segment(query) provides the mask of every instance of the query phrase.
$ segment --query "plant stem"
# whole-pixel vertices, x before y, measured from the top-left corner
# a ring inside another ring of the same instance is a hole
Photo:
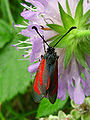
[[[5,5],[8,16],[8,18],[11,25],[14,21],[14,20],[11,13],[10,8],[9,1],[8,0],[4,0]]]

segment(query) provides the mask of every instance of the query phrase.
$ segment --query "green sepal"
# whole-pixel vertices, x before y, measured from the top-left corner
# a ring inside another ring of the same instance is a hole
[[[66,68],[69,63],[72,56],[73,50],[73,45],[74,47],[73,43],[72,45],[67,47],[65,54],[64,63],[64,69],[66,69]]]
[[[68,0],[66,0],[66,4],[67,12],[70,16],[72,16],[71,11],[69,5]]]
[[[79,45],[75,45],[74,50],[74,54],[77,60],[83,67],[88,68],[88,65],[86,63],[84,53],[80,48]]]
[[[82,49],[84,53],[90,55],[90,41],[86,41],[88,40],[84,41],[81,41],[81,43],[79,45],[81,49]]]
[[[73,18],[65,12],[59,2],[58,1],[59,9],[60,13],[63,24],[66,30],[73,26],[75,26],[75,22]]]
[[[61,37],[61,35],[57,36],[49,45],[49,46],[53,47],[58,41]]]
[[[75,36],[74,33],[75,32],[77,31],[73,31],[70,33],[61,40],[55,47],[58,48],[65,48],[70,45],[71,45],[73,41]],[[54,41],[50,43],[50,46],[54,46],[59,40],[62,36],[58,36]]]
[[[51,41],[54,40],[59,36],[61,35],[59,34],[56,35],[48,39],[47,40],[47,41]]]
[[[84,24],[87,23],[90,17],[90,10],[88,10],[84,15],[81,20],[80,22],[80,26],[86,25]]]
[[[90,23],[88,23],[83,26],[87,29],[89,29],[90,27]]]
[[[57,24],[47,24],[48,28],[49,27],[53,30],[61,34],[65,33],[66,32],[64,27]]]
[[[79,23],[80,21],[83,16],[83,0],[79,0],[78,4],[76,8],[75,15],[75,21],[76,25],[77,25],[81,24]]]
[[[77,30],[76,36],[77,38],[80,37],[84,37],[87,36],[85,37],[90,36],[90,30]]]

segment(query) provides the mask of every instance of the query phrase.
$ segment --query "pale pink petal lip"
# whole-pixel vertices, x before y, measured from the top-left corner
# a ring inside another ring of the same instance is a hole
[[[32,20],[32,18],[36,16],[37,13],[29,10],[25,10],[27,11],[23,11],[21,14],[22,17],[24,17],[24,19]]]
[[[34,74],[37,70],[40,63],[38,62],[34,64],[33,64],[28,67],[28,71],[31,73],[31,77],[33,74],[33,72]]]
[[[80,84],[80,80],[79,78],[78,81],[76,81],[75,85],[76,83],[74,90],[74,98],[75,104],[82,104],[84,101],[85,97],[83,89],[82,89]]]
[[[32,51],[30,55],[30,62],[33,63],[38,56],[42,49],[40,48],[43,48],[43,42],[41,38],[34,38],[32,41]]]

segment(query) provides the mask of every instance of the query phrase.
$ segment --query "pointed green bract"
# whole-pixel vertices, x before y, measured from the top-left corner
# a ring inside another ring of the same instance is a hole
[[[56,48],[65,48],[69,46],[73,43],[73,38],[69,39],[66,38],[62,40],[57,44]]]
[[[66,30],[73,26],[75,26],[75,22],[73,18],[69,15],[66,13],[65,12],[59,2],[58,1],[59,9],[60,13],[63,24]]]
[[[48,39],[47,40],[47,41],[51,41],[56,39],[56,38],[60,36],[60,34],[56,34],[58,35],[52,37]]]
[[[83,17],[83,0],[79,0],[78,4],[76,8],[75,15],[75,22],[77,26],[79,26],[81,18]]]
[[[90,42],[87,38],[85,41],[81,41],[81,43],[79,43],[80,49],[82,49],[84,53],[90,55]]]
[[[59,40],[61,37],[61,35],[60,35],[53,40],[55,41],[52,41],[49,45],[53,47]]]
[[[58,48],[65,48],[70,45],[71,45],[73,41],[75,36],[74,33],[76,31],[71,31],[71,33],[70,33],[61,40],[55,47]],[[50,46],[54,46],[59,40],[62,36],[58,36],[54,41],[50,43]]]
[[[71,11],[69,5],[68,0],[66,0],[66,4],[67,12],[70,16],[72,16]]]
[[[87,63],[86,65],[85,57],[84,53],[83,53],[78,45],[76,45],[74,49],[74,54],[77,60],[83,67],[88,68]]]
[[[90,18],[90,10],[88,10],[84,15],[81,20],[80,23],[81,26],[85,25],[85,23],[87,23]]]
[[[73,45],[74,47],[73,43],[72,46],[70,46],[66,49],[64,61],[64,69],[66,69],[66,68],[69,63],[72,56],[73,50]]]
[[[65,28],[64,27],[57,24],[47,24],[47,26],[51,28],[53,30],[61,34],[65,33]]]

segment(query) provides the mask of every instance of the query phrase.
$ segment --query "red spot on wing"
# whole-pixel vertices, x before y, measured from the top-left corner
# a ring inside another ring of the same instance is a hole
[[[49,85],[50,77],[48,76],[47,88],[46,89],[50,88],[49,87]]]
[[[52,97],[57,91],[58,87],[58,82],[57,80],[56,86],[53,91],[52,93]]]
[[[41,61],[39,66],[37,72],[35,80],[34,87],[33,87],[36,93],[37,92],[40,96],[40,92],[38,88],[38,81],[42,87],[43,83],[43,77],[42,79],[43,72],[45,65],[45,59],[42,58],[42,61]]]
[[[42,87],[43,84],[43,73],[45,65],[45,59],[43,59],[40,64],[40,71],[39,78],[39,82]]]
[[[40,96],[40,92],[38,88],[38,82],[39,72],[37,72],[37,75],[36,75],[34,87],[33,87],[36,93],[37,92]]]
[[[58,87],[58,59],[56,62],[55,70],[55,74],[54,79],[53,86],[55,86],[52,93],[52,97],[57,91]]]
[[[54,80],[53,85],[55,85],[55,84],[58,79],[58,61],[56,61],[55,72]]]

